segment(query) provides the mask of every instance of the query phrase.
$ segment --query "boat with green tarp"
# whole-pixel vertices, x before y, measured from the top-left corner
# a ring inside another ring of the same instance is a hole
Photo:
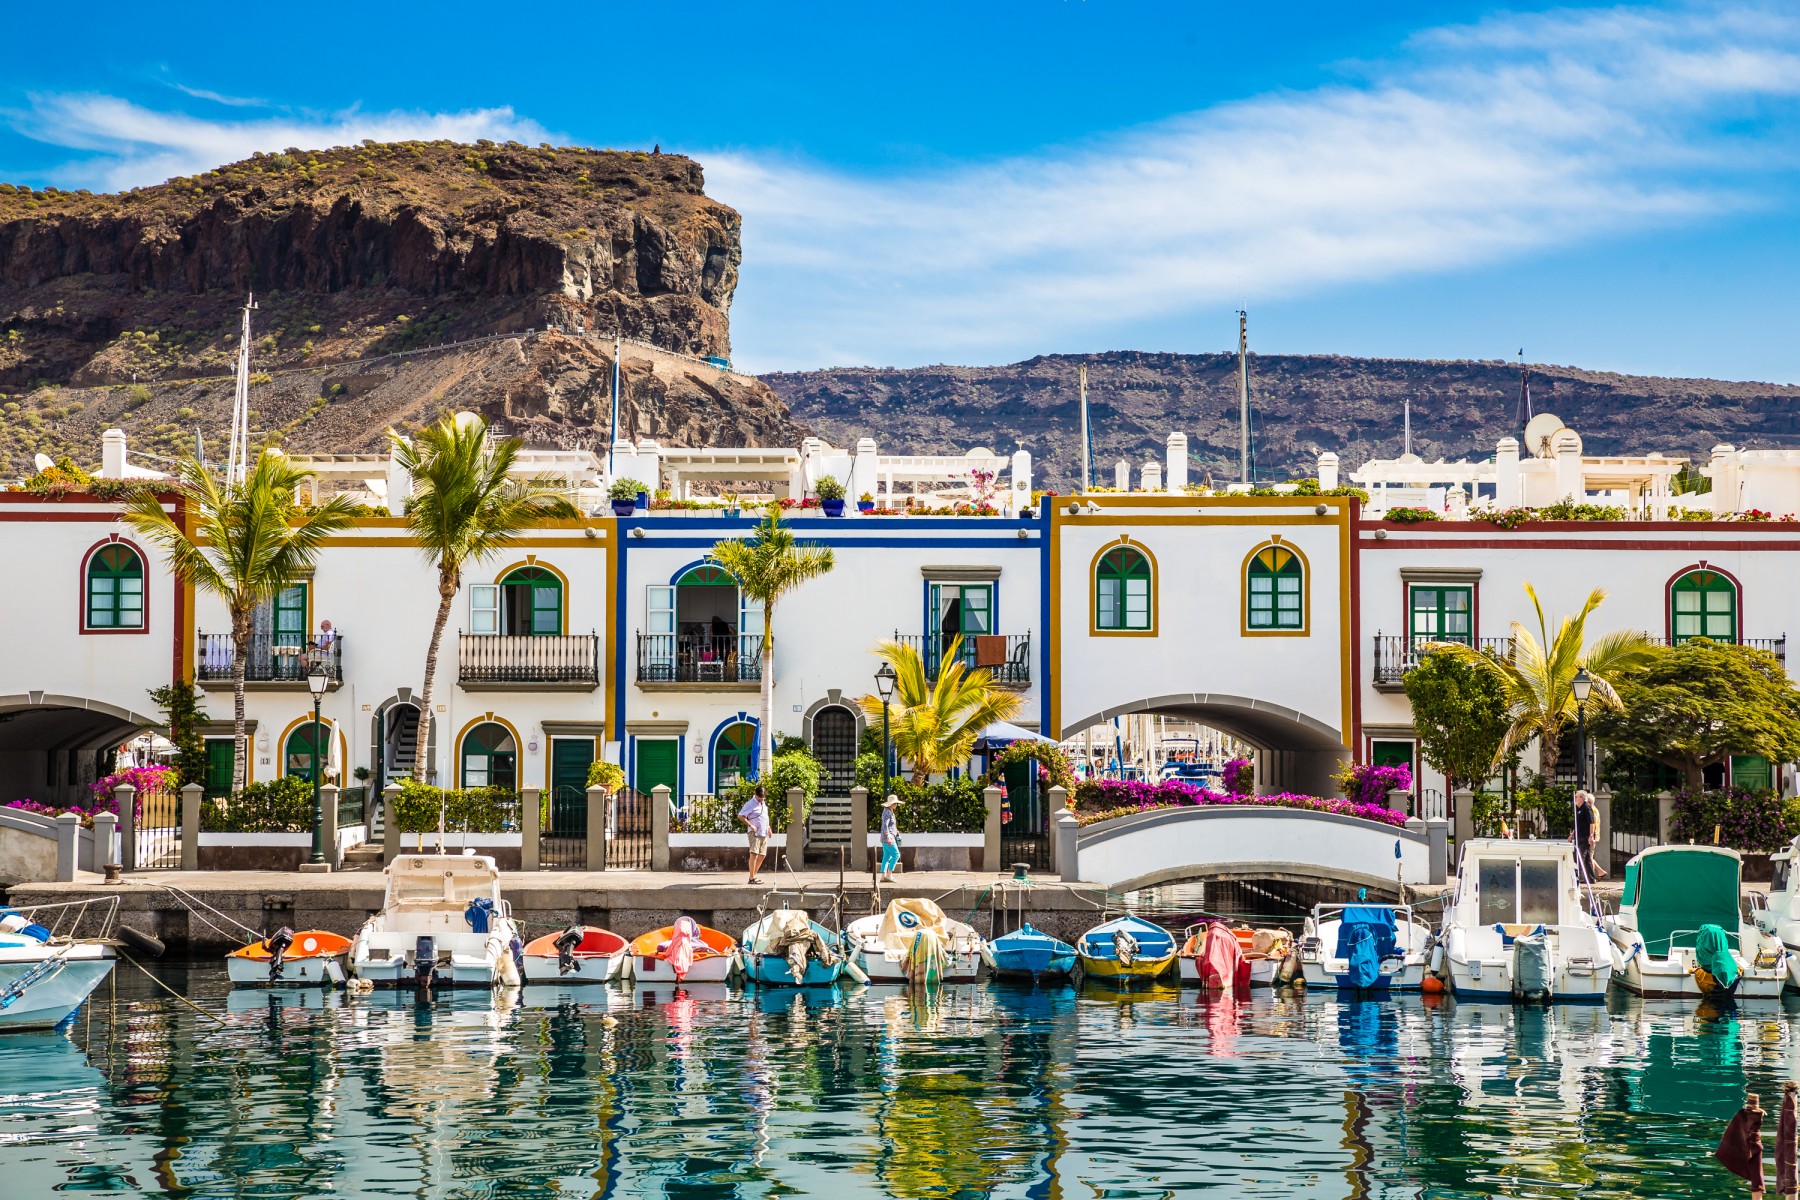
[[[1788,952],[1781,942],[1742,919],[1742,859],[1736,851],[1718,847],[1668,845],[1645,850],[1627,863],[1619,911],[1602,922],[1616,953],[1615,980],[1628,991],[1652,998],[1692,998],[1727,995],[1742,999],[1778,999],[1788,978]]]

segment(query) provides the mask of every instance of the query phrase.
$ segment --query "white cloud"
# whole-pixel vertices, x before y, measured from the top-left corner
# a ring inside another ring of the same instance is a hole
[[[516,140],[533,143],[549,138],[543,128],[506,107],[448,113],[404,112],[367,113],[355,110],[320,116],[272,116],[241,120],[208,120],[176,112],[157,111],[117,97],[93,94],[33,94],[27,110],[9,115],[12,127],[26,137],[87,153],[55,173],[58,184],[114,190],[149,184],[210,169],[255,153],[292,147],[311,149],[356,144],[364,140]]]
[[[744,212],[746,266],[733,331],[740,358],[759,367],[1004,360],[1207,307],[1311,294],[1336,286],[1467,267],[1612,235],[1703,220],[1760,203],[1758,187],[1771,171],[1791,168],[1785,122],[1800,86],[1800,23],[1780,10],[1728,6],[1672,9],[1613,9],[1506,17],[1418,34],[1389,62],[1362,67],[1355,82],[1216,106],[1081,147],[925,175],[871,178],[749,152],[703,153],[711,193]]]

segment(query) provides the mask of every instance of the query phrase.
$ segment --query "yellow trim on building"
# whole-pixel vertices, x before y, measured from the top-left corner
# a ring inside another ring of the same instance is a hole
[[[518,765],[515,778],[520,781],[519,786],[523,787],[524,774],[522,761],[526,756],[526,742],[511,722],[489,711],[467,721],[458,732],[452,744],[452,773],[453,787],[459,789],[464,786],[462,781],[463,759],[461,746],[464,739],[474,727],[487,723],[495,723],[506,729],[514,742]]]
[[[618,645],[614,606],[621,602],[618,595],[618,553],[616,547],[617,517],[600,518],[605,546],[605,589],[600,628],[603,632],[605,675],[600,692],[604,699],[605,742],[620,740],[617,728],[617,709],[619,697],[616,691]],[[595,757],[600,758],[605,749],[601,745]]]
[[[528,554],[525,559],[508,566],[497,574],[491,582],[495,585],[503,585],[507,577],[515,571],[527,568],[537,568],[547,571],[559,580],[560,585],[561,615],[561,634],[566,635],[570,633],[570,581],[564,572],[549,562],[539,560],[535,554]]]
[[[278,779],[286,777],[286,747],[289,737],[301,726],[311,724],[314,719],[309,711],[299,718],[292,721],[285,727],[273,748],[273,763],[275,770],[271,778]],[[339,778],[336,782],[342,787],[342,779],[348,775],[352,769],[349,763],[349,747],[344,723],[340,721],[335,723],[339,744]],[[322,715],[319,722],[329,725],[332,719]]]
[[[1240,635],[1248,637],[1293,636],[1302,637],[1311,636],[1311,599],[1312,567],[1305,554],[1295,546],[1283,543],[1277,535],[1271,539],[1257,544],[1242,560],[1238,577],[1240,592]],[[1267,564],[1273,572],[1279,568],[1274,558],[1283,553],[1288,554],[1299,561],[1301,568],[1301,626],[1291,628],[1253,629],[1250,624],[1249,601],[1250,595],[1248,570],[1254,561],[1265,554],[1271,555]]]

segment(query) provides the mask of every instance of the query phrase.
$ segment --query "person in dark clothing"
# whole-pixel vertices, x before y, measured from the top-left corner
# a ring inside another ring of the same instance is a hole
[[[1598,818],[1592,794],[1583,789],[1575,792],[1575,807],[1572,837],[1585,882],[1593,883],[1607,873],[1597,865],[1594,854],[1594,847],[1599,837]]]

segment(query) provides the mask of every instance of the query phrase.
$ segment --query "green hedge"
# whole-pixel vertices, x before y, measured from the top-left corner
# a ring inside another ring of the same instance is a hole
[[[252,784],[233,796],[202,800],[201,827],[202,832],[240,833],[283,832],[310,832],[313,828],[313,799],[311,783],[297,777],[287,776],[275,780]]]
[[[979,833],[985,831],[986,803],[982,788],[976,779],[968,778],[940,781],[919,786],[897,776],[891,782],[891,789],[902,801],[896,813],[900,832],[938,832]],[[879,829],[883,797],[871,788],[869,795],[869,829],[873,832]]]
[[[442,789],[412,780],[403,782],[388,819],[396,821],[402,833],[423,833],[436,831],[442,810],[445,830],[479,833],[515,832],[520,829],[518,794],[512,791],[496,787],[468,789]]]

